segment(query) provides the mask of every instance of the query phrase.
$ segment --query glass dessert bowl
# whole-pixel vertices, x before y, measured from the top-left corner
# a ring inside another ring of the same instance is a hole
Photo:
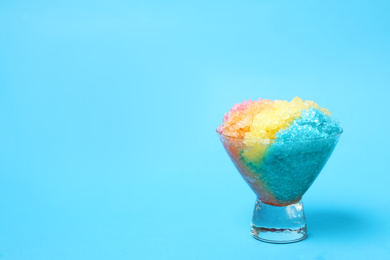
[[[315,180],[328,160],[337,144],[342,132],[341,128],[339,133],[324,137],[291,140],[282,138],[272,139],[260,139],[228,136],[217,130],[217,134],[229,156],[244,179],[257,196],[251,227],[251,233],[254,238],[262,241],[274,243],[290,243],[300,241],[307,237],[306,221],[301,200],[302,197]]]

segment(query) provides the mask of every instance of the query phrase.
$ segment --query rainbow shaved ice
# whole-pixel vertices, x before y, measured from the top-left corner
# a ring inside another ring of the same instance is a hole
[[[290,101],[260,99],[255,101],[248,100],[236,105],[223,117],[223,122],[217,129],[226,150],[244,178],[255,192],[260,200],[266,203],[279,206],[288,205],[298,202],[316,178],[325,164],[337,143],[342,130],[338,122],[330,117],[331,112],[312,101],[305,101],[297,97]]]

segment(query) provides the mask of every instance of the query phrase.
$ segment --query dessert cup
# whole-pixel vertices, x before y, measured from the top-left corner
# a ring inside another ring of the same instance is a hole
[[[265,242],[276,243],[290,243],[302,240],[307,237],[307,230],[305,216],[301,199],[317,177],[328,160],[337,144],[342,132],[326,137],[306,139],[289,140],[277,139],[273,140],[240,138],[225,135],[217,131],[218,136],[231,159],[240,173],[257,197],[255,204],[251,228],[252,237]]]

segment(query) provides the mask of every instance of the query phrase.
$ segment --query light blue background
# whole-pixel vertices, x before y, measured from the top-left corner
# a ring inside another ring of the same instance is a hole
[[[76,259],[390,259],[389,156],[390,6],[387,1],[57,1],[2,0],[0,8],[0,259],[37,260]],[[260,243],[250,236],[249,229],[255,197],[239,175],[220,144],[215,131],[224,114],[233,104],[249,98],[290,99],[296,96],[312,100],[333,111],[334,116],[340,120],[345,131],[337,148],[322,173],[303,199],[309,228],[309,238],[302,242],[285,245]]]

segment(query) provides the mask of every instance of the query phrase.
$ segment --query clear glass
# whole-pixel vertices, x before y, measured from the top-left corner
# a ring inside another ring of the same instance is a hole
[[[251,227],[251,233],[253,237],[264,242],[277,243],[290,243],[300,241],[306,238],[307,234],[306,220],[304,213],[302,202],[286,206],[274,206],[266,204],[259,200],[256,200],[253,216]]]
[[[259,240],[274,243],[291,243],[305,239],[307,232],[306,223],[301,198],[317,177],[328,160],[337,144],[342,132],[330,137],[295,141],[279,139],[273,140],[238,138],[225,135],[216,131],[225,149],[242,176],[257,196],[251,228],[252,236]]]

